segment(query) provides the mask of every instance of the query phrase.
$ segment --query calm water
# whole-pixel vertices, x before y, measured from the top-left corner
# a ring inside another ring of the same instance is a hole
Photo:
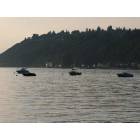
[[[33,68],[29,70],[36,73],[38,75],[35,77],[24,77],[21,75],[16,76],[15,71],[17,70],[14,68],[0,68],[0,122],[140,122],[140,70],[130,71],[135,74],[135,78],[119,78],[115,75],[121,70],[81,70],[84,74],[80,76],[68,76],[69,69],[61,69]]]

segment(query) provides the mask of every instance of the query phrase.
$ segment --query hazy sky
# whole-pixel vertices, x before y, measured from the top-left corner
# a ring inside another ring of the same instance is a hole
[[[16,43],[21,41],[26,37],[32,36],[33,33],[43,34],[46,33],[51,30],[58,32],[62,30],[66,30],[66,29],[70,31],[77,29],[82,30],[86,30],[84,29],[89,28],[96,29],[98,25],[99,26],[105,29],[107,26],[111,25],[115,28],[116,27],[137,28],[140,28],[140,18],[93,18],[89,17],[77,18],[50,18],[40,17],[36,18],[28,17],[29,18],[23,17],[19,18],[17,17],[11,18],[13,17],[5,17],[7,18],[1,17],[0,20],[0,53],[4,51],[12,46]]]

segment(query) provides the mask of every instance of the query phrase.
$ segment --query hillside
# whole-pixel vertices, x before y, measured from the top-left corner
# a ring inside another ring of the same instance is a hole
[[[46,63],[51,67],[61,67],[59,66],[66,67],[79,66],[92,68],[93,66],[96,67],[132,67],[136,68],[139,67],[140,61],[140,30],[138,29],[130,30],[132,29],[119,28],[113,29],[110,25],[105,31],[99,27],[95,30],[87,29],[81,32],[77,30],[71,32],[67,31],[62,31],[58,33],[52,32],[45,34],[41,35],[35,34],[31,37],[26,38],[21,42],[16,44],[6,51],[0,55],[0,66],[3,67],[45,67]]]

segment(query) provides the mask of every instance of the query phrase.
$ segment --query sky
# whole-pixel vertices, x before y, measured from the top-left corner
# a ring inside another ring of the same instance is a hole
[[[105,29],[110,25],[114,26],[112,27],[114,28],[118,27],[133,28],[140,28],[140,18],[133,18],[135,17],[126,18],[120,17],[122,18],[111,17],[105,18],[85,17],[70,17],[72,18],[68,17],[42,17],[0,17],[0,53],[4,52],[6,50],[11,47],[16,43],[20,42],[21,41],[26,37],[28,37],[33,36],[31,35],[35,33],[40,34],[45,34],[50,31],[54,31],[58,32],[62,30],[67,30],[71,31],[74,30],[78,30],[76,29],[83,31],[87,28],[95,29],[99,26],[104,29]]]

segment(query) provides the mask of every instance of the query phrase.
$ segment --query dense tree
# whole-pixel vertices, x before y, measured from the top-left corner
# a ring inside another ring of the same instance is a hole
[[[71,32],[67,31],[62,31],[56,34],[55,31],[51,31],[46,34],[39,35],[34,33],[32,37],[27,37],[21,42],[16,44],[12,47],[0,55],[0,66],[37,66],[41,67],[48,63],[55,67],[59,66],[68,67],[76,66],[89,67],[97,66],[98,67],[132,67],[137,68],[140,63],[140,29],[133,29],[119,28],[113,29],[111,25],[106,30],[102,29],[98,26],[96,30],[92,29],[87,29],[83,31],[76,30]]]

